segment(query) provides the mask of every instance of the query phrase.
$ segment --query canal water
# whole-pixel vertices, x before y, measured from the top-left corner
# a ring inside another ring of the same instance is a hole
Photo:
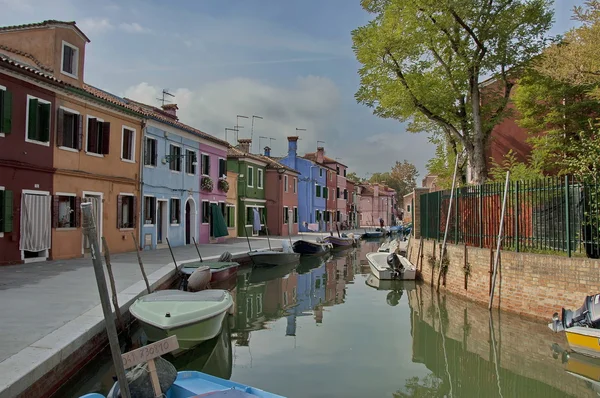
[[[361,247],[319,259],[304,259],[296,269],[242,270],[229,286],[235,298],[235,314],[226,319],[219,336],[176,358],[165,356],[180,370],[197,370],[290,397],[587,397],[600,396],[600,363],[564,351],[567,345],[563,335],[553,333],[543,324],[509,314],[495,312],[491,319],[487,308],[452,295],[438,294],[424,283],[379,281],[370,276],[365,254],[378,248],[379,242],[362,242]],[[59,397],[77,397],[90,392],[107,393],[114,382],[109,350],[105,350],[55,395]],[[146,340],[142,330],[134,326],[131,332],[134,347],[145,344]]]

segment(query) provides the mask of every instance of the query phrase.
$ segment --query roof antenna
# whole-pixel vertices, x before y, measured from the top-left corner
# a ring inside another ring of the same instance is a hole
[[[162,89],[162,98],[155,98],[160,101],[161,101],[162,105],[160,106],[164,106],[166,104],[164,103],[172,102],[164,97],[166,95],[174,98],[175,96],[167,91],[169,91],[168,87],[167,89]]]

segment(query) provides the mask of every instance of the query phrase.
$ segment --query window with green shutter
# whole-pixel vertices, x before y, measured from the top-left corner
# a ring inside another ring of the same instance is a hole
[[[50,138],[50,110],[51,106],[50,102],[36,98],[30,97],[28,95],[27,135],[27,140],[31,141],[47,143]]]
[[[0,89],[0,134],[10,134],[12,129],[12,93],[9,91]]]
[[[0,232],[12,232],[13,216],[13,192],[8,190],[0,190]]]

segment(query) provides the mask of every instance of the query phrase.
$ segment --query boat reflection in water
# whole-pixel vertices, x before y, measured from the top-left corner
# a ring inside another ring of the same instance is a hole
[[[408,291],[416,289],[416,281],[392,280],[381,280],[373,275],[374,274],[369,274],[365,282],[366,285],[371,287],[377,290],[382,290],[389,291],[386,298],[387,303],[391,306],[395,306],[398,305],[404,293],[404,291]]]
[[[594,358],[575,352],[570,352],[564,349],[559,344],[554,344],[551,346],[554,358],[560,358],[562,364],[564,364],[565,370],[566,373],[586,382],[590,389],[600,395],[600,359]]]

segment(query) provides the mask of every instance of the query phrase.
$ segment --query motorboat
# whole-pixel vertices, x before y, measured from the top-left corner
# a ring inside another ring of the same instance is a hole
[[[382,252],[391,253],[396,252],[399,246],[399,243],[397,239],[392,239],[392,240],[382,243],[378,250],[378,252]]]
[[[303,255],[312,255],[317,256],[327,254],[333,247],[332,243],[318,242],[313,242],[305,240],[298,240],[293,243],[292,247],[294,252]]]
[[[220,333],[223,320],[233,304],[233,300],[229,292],[225,290],[205,290],[195,293],[176,290],[162,290],[140,297],[130,306],[130,312],[140,323],[149,341],[157,341],[176,334],[181,350],[189,349],[204,341],[212,339]]]
[[[347,235],[342,235],[338,237],[332,236],[327,236],[322,240],[326,243],[330,243],[334,249],[345,249],[353,247],[356,245],[356,240],[354,235],[355,234],[351,233]]]
[[[380,238],[384,236],[384,231],[378,228],[379,229],[377,229],[373,231],[365,231],[365,232],[362,236],[363,239],[367,239]]]
[[[193,268],[182,268],[181,271],[182,278],[181,281],[181,286],[182,290],[193,292],[200,291],[206,289],[211,280],[211,270],[209,266],[201,265]]]
[[[560,318],[557,312],[553,315],[552,322],[548,324],[548,327],[555,332],[565,332],[569,346],[573,351],[596,358],[600,358],[600,346],[598,343],[600,340],[600,294],[592,295],[586,297],[582,306],[578,309],[574,311],[562,308]]]
[[[416,268],[408,259],[395,253],[377,252],[371,252],[366,255],[370,268],[372,274],[379,279],[384,280],[390,280],[394,279],[405,280],[415,280],[416,276]]]
[[[408,291],[416,288],[416,281],[412,280],[383,280],[379,279],[372,274],[369,274],[365,282],[366,285],[377,290],[387,290],[385,291],[394,290],[404,290]]]
[[[300,254],[294,252],[288,241],[282,240],[281,242],[283,250],[279,251],[275,250],[255,250],[248,252],[248,254],[252,262],[255,267],[270,266],[275,266],[285,264],[298,263],[300,258]]]
[[[168,389],[164,396],[170,398],[197,398],[201,397],[220,398],[250,398],[255,397],[262,398],[285,398],[285,397],[275,394],[250,386],[221,378],[197,371],[179,371],[174,382]],[[107,397],[97,393],[86,394],[80,398],[116,398],[120,396],[118,386],[113,388]]]
[[[183,264],[181,271],[184,274],[190,273],[196,268],[203,266],[209,267],[211,276],[210,281],[211,283],[226,280],[232,277],[236,274],[240,265],[238,262],[228,261],[196,261],[192,262]]]

